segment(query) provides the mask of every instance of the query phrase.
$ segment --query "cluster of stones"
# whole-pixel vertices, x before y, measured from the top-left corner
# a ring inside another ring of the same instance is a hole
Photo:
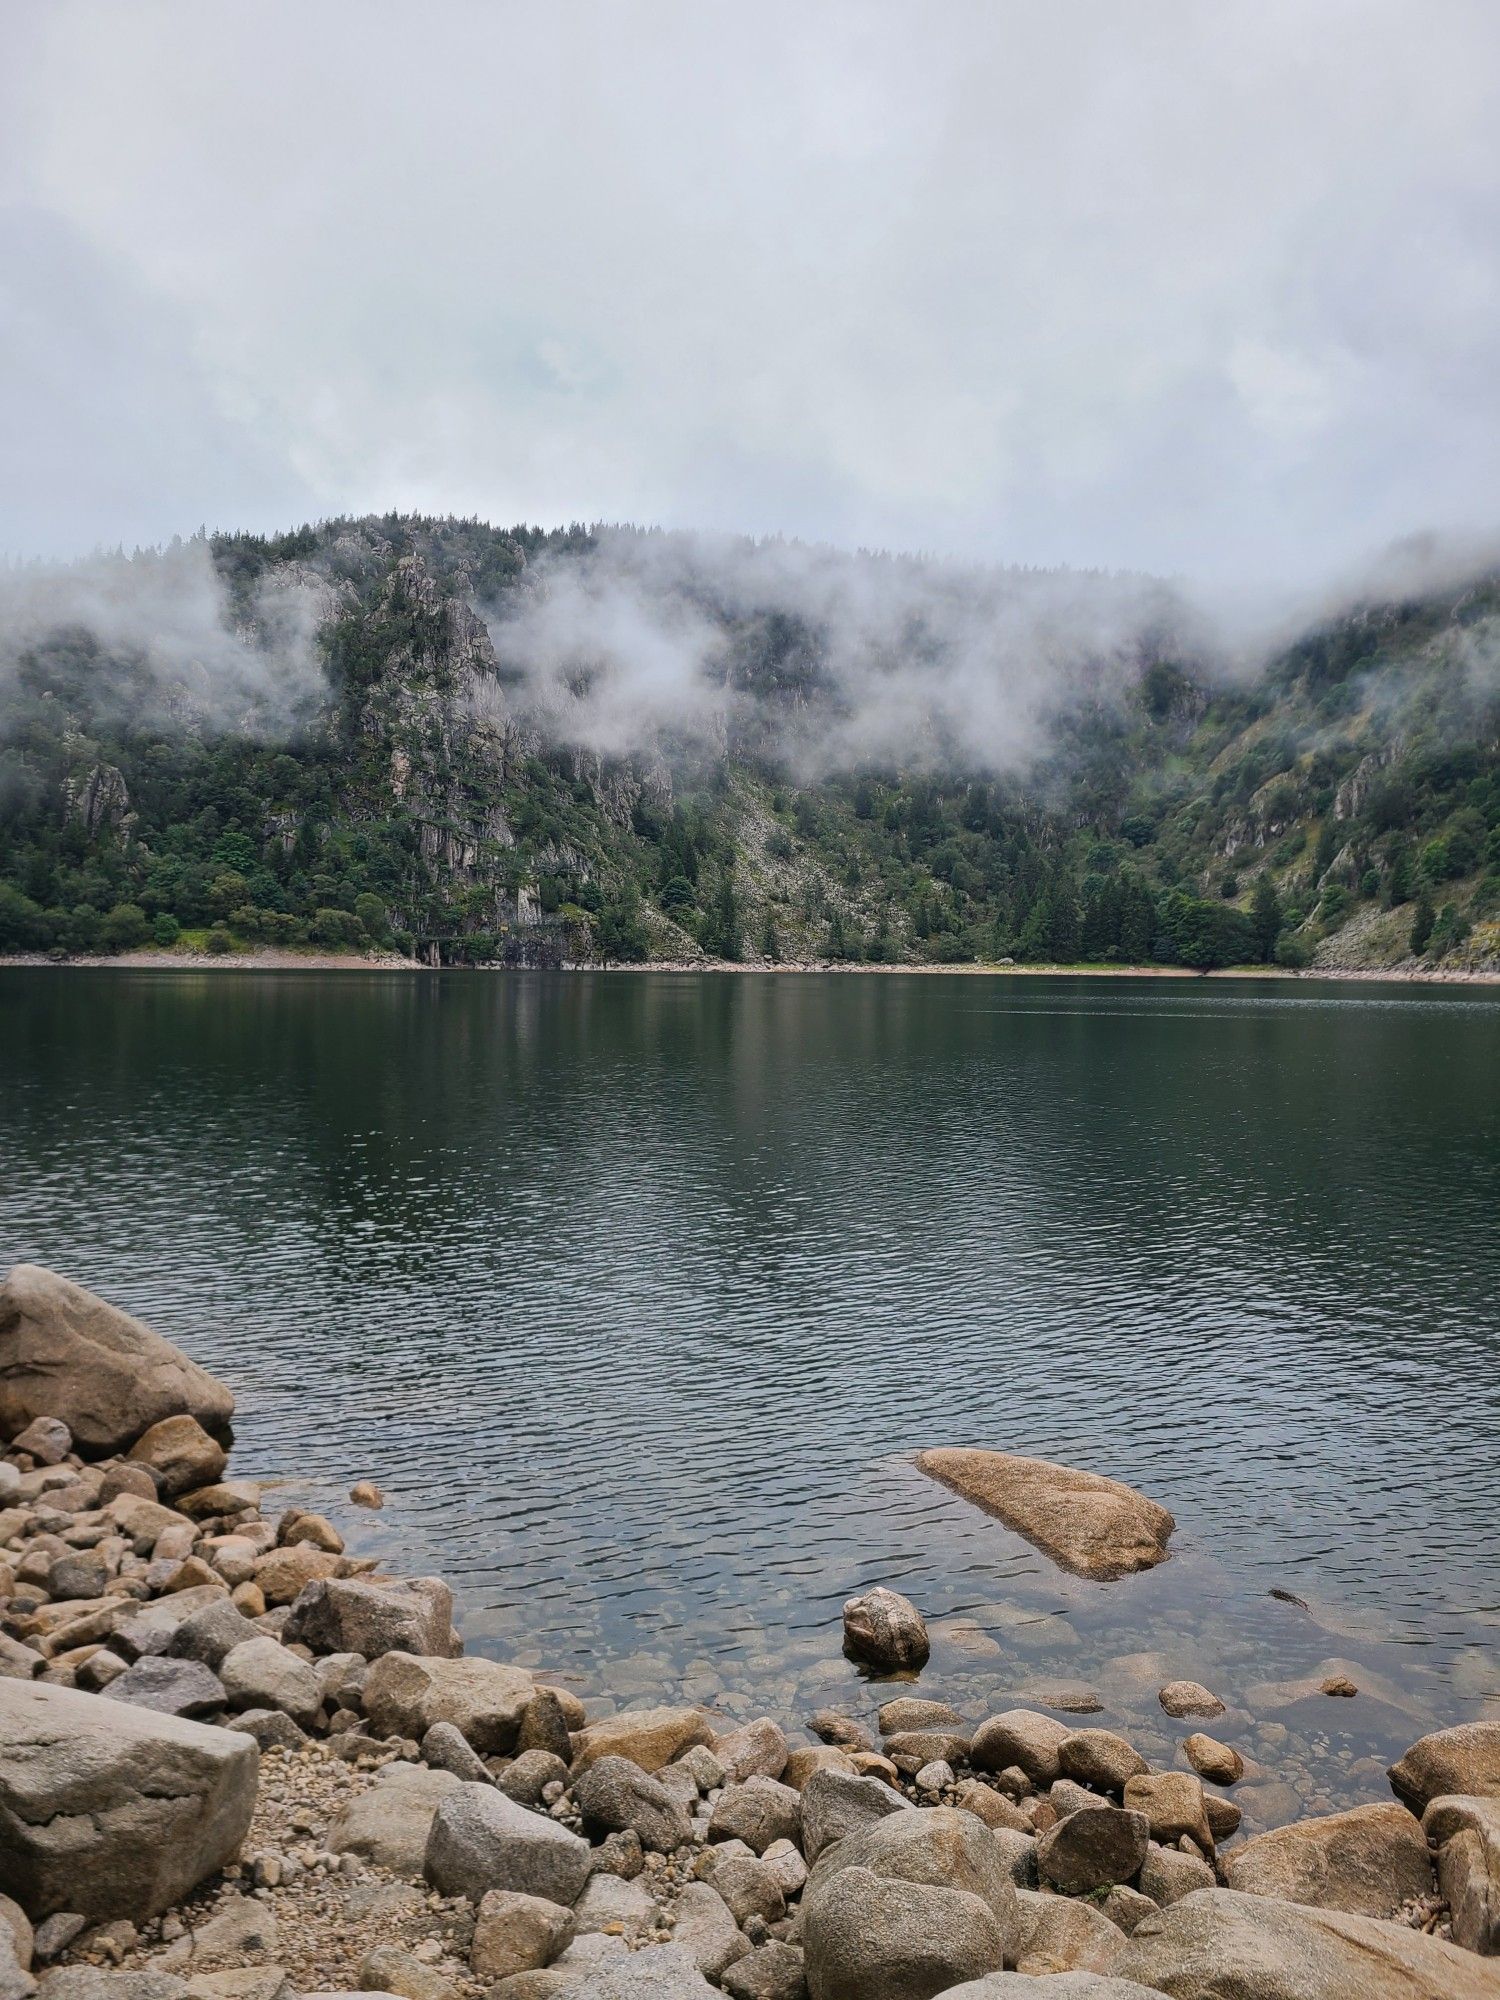
[[[388,1992],[419,2000],[676,2000],[726,1993],[734,2000],[1023,2000],[1052,1991],[1075,2000],[1332,2000],[1391,1991],[1412,2000],[1477,2000],[1500,1991],[1500,1722],[1423,1737],[1390,1772],[1396,1799],[1279,1829],[1229,1848],[1240,1814],[1228,1796],[1243,1767],[1234,1748],[1200,1732],[1183,1740],[1184,1769],[1155,1772],[1124,1737],[1017,1708],[970,1723],[949,1707],[908,1694],[880,1709],[878,1742],[852,1717],[821,1711],[798,1746],[768,1717],[724,1731],[700,1708],[656,1707],[603,1715],[517,1666],[463,1655],[442,1581],[385,1576],[316,1514],[265,1514],[255,1487],[226,1479],[227,1393],[137,1323],[47,1273],[20,1271],[0,1298],[0,1745],[0,2000],[294,2000],[277,1948],[302,1890],[369,1914],[370,1941],[355,1971],[298,1982],[302,1993]],[[897,1593],[877,1589],[845,1607],[845,1650],[878,1669],[916,1673],[928,1655],[924,1621]],[[293,1814],[275,1847],[248,1841],[259,1805],[323,1771],[349,1781],[326,1824]],[[1192,1687],[1163,1690],[1169,1712],[1215,1712],[1214,1697]],[[419,1917],[397,1938],[379,1932],[394,1893]],[[1452,1937],[1429,1936],[1397,1911],[1445,1913]],[[136,1382],[128,1399],[98,1387],[111,1370]]]

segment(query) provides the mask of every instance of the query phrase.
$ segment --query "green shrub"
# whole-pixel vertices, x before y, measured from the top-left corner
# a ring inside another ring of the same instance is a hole
[[[119,903],[111,909],[100,926],[100,942],[105,951],[124,952],[138,949],[146,943],[149,935],[148,920],[139,905],[131,903]]]

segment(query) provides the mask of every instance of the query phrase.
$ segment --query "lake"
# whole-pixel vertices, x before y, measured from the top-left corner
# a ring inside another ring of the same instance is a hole
[[[1382,1765],[1426,1727],[1500,1712],[1500,996],[1481,989],[1037,977],[146,972],[0,969],[0,1255],[51,1265],[147,1318],[237,1390],[236,1472],[286,1478],[286,1499],[329,1511],[359,1548],[454,1582],[469,1648],[518,1660],[614,1703],[686,1698],[794,1723],[825,1703],[868,1716],[881,1696],[840,1656],[841,1601],[876,1581],[909,1593],[933,1625],[934,1657],[919,1686],[969,1714],[1096,1694],[1098,1717],[1166,1761],[1181,1735],[1154,1699],[1165,1678],[1202,1679],[1231,1703],[1214,1728],[1266,1768],[1238,1791],[1252,1826],[1387,1794]],[[1035,1453],[1129,1480],[1177,1515],[1170,1562],[1112,1585],[1083,1584],[915,1470],[910,1455],[940,1442]],[[1339,1670],[1362,1690],[1344,1701],[1285,1685]],[[385,1512],[361,1515],[344,1496],[361,1476],[387,1490]]]

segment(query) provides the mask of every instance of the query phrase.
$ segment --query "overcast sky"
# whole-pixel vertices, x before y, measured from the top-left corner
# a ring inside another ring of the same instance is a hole
[[[0,0],[0,550],[62,554],[209,526],[279,527],[318,514],[398,507],[526,520],[628,519],[1034,562],[1116,565],[1203,576],[1308,578],[1412,530],[1500,527],[1500,9],[1493,0],[858,0],[687,0],[257,1],[251,5]]]

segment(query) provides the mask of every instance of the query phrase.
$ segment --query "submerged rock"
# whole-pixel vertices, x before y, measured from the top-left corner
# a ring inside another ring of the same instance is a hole
[[[1160,1705],[1167,1715],[1175,1719],[1182,1719],[1189,1716],[1215,1717],[1225,1712],[1225,1704],[1212,1692],[1197,1682],[1178,1680],[1167,1683],[1160,1688],[1158,1697]]]
[[[917,1467],[1026,1538],[1070,1573],[1096,1580],[1112,1580],[1163,1562],[1175,1521],[1168,1511],[1124,1483],[1041,1459],[978,1449],[936,1448],[918,1454]]]

